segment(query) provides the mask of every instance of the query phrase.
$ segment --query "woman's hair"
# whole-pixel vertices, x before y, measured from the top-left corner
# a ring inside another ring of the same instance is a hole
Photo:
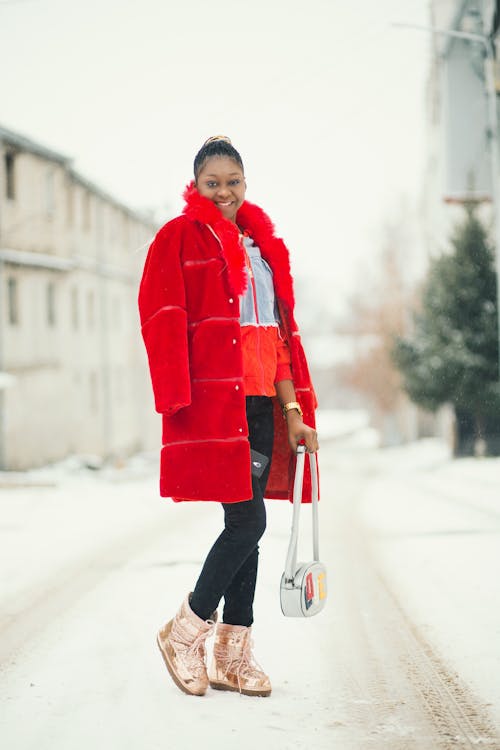
[[[200,172],[208,160],[213,157],[227,157],[231,159],[244,171],[243,163],[240,155],[236,149],[232,146],[230,139],[226,136],[213,136],[206,141],[197,154],[194,161],[194,173],[195,181],[197,180]]]

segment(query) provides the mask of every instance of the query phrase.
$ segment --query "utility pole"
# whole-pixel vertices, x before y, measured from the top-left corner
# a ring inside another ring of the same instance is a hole
[[[438,28],[434,27],[400,23],[394,23],[393,26],[400,28],[407,28],[425,31],[429,33],[467,40],[483,45],[486,53],[485,70],[485,91],[487,99],[488,137],[490,151],[491,193],[493,212],[493,232],[495,251],[495,257],[497,301],[498,353],[498,377],[500,381],[500,212],[499,167],[500,163],[499,154],[498,121],[494,69],[495,51],[493,39],[486,35]]]

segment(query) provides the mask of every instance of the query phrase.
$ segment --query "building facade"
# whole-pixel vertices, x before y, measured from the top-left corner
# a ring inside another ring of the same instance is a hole
[[[12,131],[0,127],[0,468],[21,470],[47,463],[74,453],[105,457],[122,456],[152,445],[158,428],[154,415],[147,367],[140,335],[136,298],[145,251],[156,229],[152,222],[119,202],[75,172],[70,159]]]
[[[455,224],[463,219],[463,204],[467,199],[479,203],[481,216],[487,223],[491,221],[491,204],[492,169],[487,72],[488,60],[484,43],[470,39],[453,37],[454,32],[476,35],[495,43],[499,22],[500,4],[499,0],[432,0],[430,7],[430,27],[443,33],[430,33],[431,59],[427,90],[428,132],[427,141],[427,155],[422,202],[422,222],[427,253],[431,257],[448,247],[450,235]],[[499,62],[495,62],[494,74],[498,92],[500,87]]]

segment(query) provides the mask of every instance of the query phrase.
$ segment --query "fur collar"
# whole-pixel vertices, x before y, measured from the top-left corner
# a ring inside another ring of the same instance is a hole
[[[289,252],[282,239],[276,237],[273,222],[260,207],[247,201],[243,203],[237,214],[237,226],[223,217],[216,205],[206,197],[200,195],[192,181],[186,188],[183,195],[186,202],[183,212],[188,219],[210,226],[221,241],[223,254],[226,261],[231,284],[237,294],[241,294],[245,291],[247,280],[243,250],[239,238],[238,226],[249,234],[260,249],[262,256],[271,267],[277,296],[286,303],[291,314],[294,304],[293,285],[290,270]]]

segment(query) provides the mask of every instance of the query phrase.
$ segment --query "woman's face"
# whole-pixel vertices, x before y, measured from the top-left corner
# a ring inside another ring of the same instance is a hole
[[[200,194],[214,202],[225,218],[236,224],[236,213],[244,201],[246,189],[246,185],[243,172],[240,166],[230,158],[221,156],[209,158],[198,175],[196,186]]]

